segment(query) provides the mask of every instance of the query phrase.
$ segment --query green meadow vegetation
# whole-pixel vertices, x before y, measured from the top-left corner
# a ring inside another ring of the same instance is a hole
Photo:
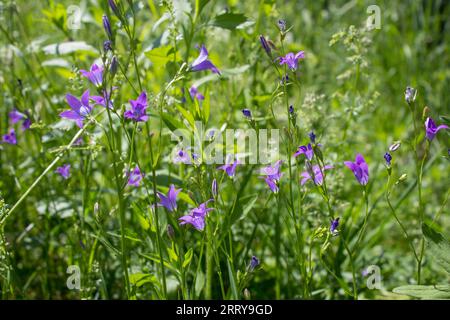
[[[154,0],[69,0],[17,1],[0,0],[0,298],[6,299],[450,299],[449,185],[450,161],[450,5],[448,1],[400,1]],[[265,161],[261,149],[272,136],[275,140],[266,151],[271,157]]]

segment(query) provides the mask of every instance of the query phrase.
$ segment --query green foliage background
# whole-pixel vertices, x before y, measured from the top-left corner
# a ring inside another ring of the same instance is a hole
[[[301,91],[295,85],[288,88],[289,101],[297,111],[302,144],[308,143],[307,133],[314,129],[327,162],[336,166],[328,177],[334,211],[342,218],[341,235],[332,238],[324,260],[340,281],[321,266],[318,254],[323,238],[313,241],[312,234],[330,223],[322,197],[311,185],[307,186],[301,225],[304,252],[312,248],[314,269],[309,295],[305,295],[303,278],[297,266],[296,241],[289,215],[272,197],[254,167],[243,166],[234,182],[224,179],[219,189],[224,202],[215,215],[237,214],[239,218],[230,226],[221,223],[217,238],[228,237],[235,256],[230,260],[221,255],[215,263],[212,298],[244,298],[242,289],[248,288],[253,299],[282,298],[345,299],[352,298],[343,289],[342,281],[351,288],[350,262],[340,237],[352,240],[352,230],[364,214],[364,201],[360,187],[342,163],[362,152],[370,167],[369,199],[371,214],[367,232],[355,262],[359,297],[371,299],[406,298],[391,292],[394,287],[416,283],[414,257],[384,198],[387,177],[383,156],[392,142],[402,140],[402,146],[394,155],[394,179],[407,174],[406,181],[394,187],[391,200],[417,248],[423,234],[417,217],[418,203],[414,157],[412,142],[414,131],[404,92],[407,85],[417,88],[417,118],[423,133],[422,109],[428,105],[430,114],[438,123],[448,123],[450,100],[450,5],[445,1],[251,1],[134,1],[136,33],[136,54],[142,85],[149,94],[151,110],[161,104],[167,117],[163,123],[156,111],[151,111],[150,128],[141,127],[137,133],[137,152],[150,178],[149,133],[163,129],[155,154],[158,189],[164,193],[172,182],[184,190],[180,213],[205,200],[212,176],[211,169],[180,168],[169,161],[172,147],[168,122],[183,123],[183,116],[179,110],[182,89],[196,83],[205,95],[210,112],[208,126],[219,128],[226,122],[230,128],[249,128],[240,110],[250,108],[262,127],[284,129],[288,120],[283,100],[272,98],[280,80],[259,42],[260,33],[278,45],[277,19],[285,19],[291,28],[286,38],[286,52],[306,51],[306,59],[301,62],[298,73]],[[15,107],[30,113],[33,125],[29,132],[18,134],[18,147],[0,144],[0,192],[6,206],[11,207],[76,133],[75,129],[60,121],[58,114],[67,108],[64,96],[68,91],[79,97],[88,85],[77,70],[87,69],[100,54],[106,36],[101,23],[104,12],[110,17],[116,34],[115,53],[125,71],[117,74],[114,84],[118,87],[115,99],[121,108],[137,96],[128,80],[138,88],[136,72],[132,63],[129,40],[105,1],[83,1],[75,3],[81,10],[81,29],[68,29],[72,17],[68,8],[74,1],[3,1],[0,14],[0,134],[6,133],[9,127],[7,114]],[[112,167],[114,158],[106,147],[106,135],[98,127],[89,131],[84,145],[65,154],[62,161],[72,163],[72,177],[66,181],[50,171],[5,224],[0,270],[3,298],[33,299],[38,298],[126,298],[120,261],[118,212]],[[161,298],[161,279],[158,274],[155,223],[145,210],[149,196],[143,190],[124,190],[127,226],[126,231],[133,297],[141,299]],[[431,223],[438,213],[434,227],[446,236],[450,229],[448,198],[449,192],[449,133],[442,130],[433,142],[423,177],[426,222]],[[181,231],[184,241],[180,255],[170,256],[172,243],[164,231],[169,218],[162,216],[160,232],[168,265],[168,298],[180,298],[177,276],[185,268],[191,298],[205,298],[205,267],[202,259],[203,235],[192,229]],[[176,75],[182,62],[191,63],[198,55],[195,44],[206,44],[212,60],[222,72],[222,77],[204,73],[190,73],[170,88],[162,100],[160,92]],[[425,251],[423,284],[447,283],[450,276]],[[370,265],[380,266],[382,275],[382,290],[368,290],[362,271]],[[67,290],[67,265],[81,265],[82,291]],[[381,9],[381,29],[366,30],[367,7],[374,4]],[[262,267],[243,281],[251,255],[259,256]],[[115,150],[123,166],[127,161],[127,144],[122,140],[122,150]],[[188,258],[192,256],[186,266],[177,266],[177,259]],[[285,172],[280,193],[287,193]],[[280,216],[281,227],[276,230],[274,216]],[[217,282],[223,274],[225,295]],[[221,20],[225,12],[237,14]],[[419,156],[425,151],[423,145],[418,147]],[[271,106],[277,118],[271,119]]]

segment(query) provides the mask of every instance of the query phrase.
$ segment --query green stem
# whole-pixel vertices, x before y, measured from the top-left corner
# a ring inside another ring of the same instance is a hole
[[[93,118],[87,123],[85,124],[83,128],[78,131],[67,146],[64,147],[56,157],[49,165],[41,174],[31,185],[13,206],[13,207],[4,214],[0,219],[0,227],[4,225],[7,219],[18,207],[26,198],[29,194],[41,181],[45,176],[56,164],[62,157],[66,151],[68,151],[83,133],[86,129],[93,121]],[[98,116],[105,111],[103,109],[97,116]]]
[[[157,245],[160,258],[160,270],[162,278],[164,298],[167,298],[167,288],[164,263],[162,249],[160,234],[160,228],[158,212],[157,198],[156,177],[154,158],[153,152],[152,141],[150,141],[150,152],[152,175],[152,179],[154,199],[154,218],[156,226],[156,233]]]

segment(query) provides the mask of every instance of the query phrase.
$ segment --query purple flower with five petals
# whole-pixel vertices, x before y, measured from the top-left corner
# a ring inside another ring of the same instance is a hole
[[[62,166],[57,168],[55,171],[57,173],[61,175],[64,179],[68,179],[70,176],[70,164],[66,164]]]
[[[195,86],[191,86],[191,88],[189,90],[190,95],[192,99],[196,99],[200,101],[200,100],[204,100],[205,98],[198,90]]]
[[[80,73],[85,77],[89,79],[96,87],[100,87],[102,86],[103,76],[103,72],[104,68],[102,66],[98,66],[95,62],[90,68],[90,71],[82,70],[80,70]]]
[[[450,128],[446,125],[444,125],[436,126],[436,125],[432,118],[428,117],[425,122],[426,136],[429,141],[432,141],[439,130],[444,129],[448,129]]]
[[[216,73],[220,75],[220,71],[217,68],[208,58],[208,52],[205,46],[203,44],[200,49],[200,53],[197,59],[193,62],[191,66],[191,70],[194,71],[210,70],[214,73]]]
[[[222,170],[226,172],[229,177],[234,177],[235,175],[235,171],[238,164],[240,164],[240,162],[236,159],[232,162],[234,163],[228,163],[224,165],[217,168],[217,170]]]
[[[125,110],[124,117],[130,119],[131,119],[137,122],[146,122],[148,119],[148,115],[146,114],[146,110],[148,106],[147,103],[147,96],[145,91],[143,91],[136,100],[130,100],[131,109],[126,111]]]
[[[344,164],[354,173],[355,177],[360,184],[364,186],[367,185],[369,179],[369,175],[368,166],[364,158],[361,154],[357,154],[354,162],[349,161],[345,161]]]
[[[127,184],[128,186],[132,186],[139,187],[140,184],[143,178],[143,175],[140,170],[138,166],[136,166],[132,171],[128,173],[128,179]]]
[[[66,97],[66,101],[72,109],[60,113],[60,117],[75,121],[77,126],[82,129],[83,125],[84,118],[92,111],[92,106],[89,105],[89,90],[86,90],[81,97],[81,101],[72,95],[67,93]]]
[[[273,166],[270,165],[265,167],[261,170],[261,174],[265,176],[264,179],[267,185],[268,185],[272,192],[277,193],[278,193],[279,190],[278,183],[282,175],[280,168],[281,164],[282,164],[282,160],[278,160]]]
[[[294,157],[296,157],[302,154],[304,154],[306,158],[310,161],[311,161],[314,155],[314,152],[311,144],[310,143],[306,146],[300,146],[297,151],[294,155]]]
[[[17,141],[15,131],[14,129],[10,129],[8,134],[3,135],[2,138],[2,142],[14,145],[18,144],[17,143]]]
[[[213,210],[213,208],[208,208],[206,207],[207,203],[212,200],[209,200],[199,205],[198,207],[191,210],[189,215],[186,215],[179,218],[180,224],[181,225],[190,224],[195,228],[200,231],[204,230],[205,224],[205,220],[206,216],[209,212]]]
[[[164,206],[167,210],[171,212],[177,209],[177,202],[176,204],[178,194],[179,194],[182,189],[176,189],[174,185],[172,184],[169,189],[167,195],[167,196],[161,193],[162,192],[157,192],[158,198],[160,199],[160,203],[157,204],[160,206]]]
[[[298,64],[299,59],[304,59],[305,56],[304,51],[299,51],[299,52],[295,54],[293,53],[289,53],[287,54],[283,57],[279,57],[279,64],[281,65],[285,64],[293,71],[297,70]]]
[[[305,171],[301,173],[302,178],[301,183],[302,187],[308,180],[313,180],[315,185],[319,185],[318,186],[322,185],[323,181],[323,174],[325,170],[328,170],[333,168],[333,166],[329,165],[325,165],[321,170],[319,166],[317,165],[313,165],[310,170]]]

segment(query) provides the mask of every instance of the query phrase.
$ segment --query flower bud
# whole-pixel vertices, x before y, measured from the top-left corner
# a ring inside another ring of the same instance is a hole
[[[115,1],[116,0],[108,0],[109,5],[111,9],[117,17],[120,17],[120,12]]]
[[[263,48],[269,57],[271,57],[271,49],[267,41],[263,35],[260,35],[260,41]]]
[[[107,16],[105,15],[103,15],[102,19],[103,23],[103,26],[106,33],[109,39],[112,40],[112,31],[110,22]]]
[[[118,61],[116,57],[117,56],[113,56],[110,67],[110,72],[113,77],[116,73],[118,69]]]
[[[105,53],[109,51],[112,51],[112,42],[110,40],[106,40],[103,45],[104,51]]]
[[[413,103],[414,102],[416,98],[417,90],[414,88],[407,86],[405,92],[405,101],[409,104]]]
[[[171,224],[168,224],[167,227],[167,234],[168,236],[172,241],[175,237],[175,233],[174,229]]]
[[[212,182],[212,194],[214,198],[216,198],[218,193],[218,191],[217,182],[215,178]]]

